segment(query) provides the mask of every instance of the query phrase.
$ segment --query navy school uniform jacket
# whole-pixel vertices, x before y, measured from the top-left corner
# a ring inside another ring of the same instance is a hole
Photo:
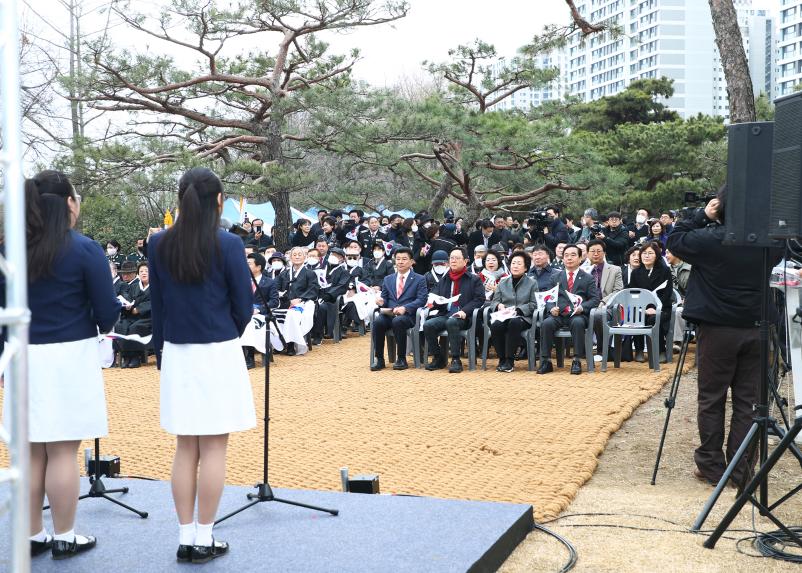
[[[96,337],[99,330],[104,333],[112,330],[120,315],[121,304],[116,297],[107,259],[100,245],[71,229],[61,251],[55,259],[51,275],[28,284],[29,307],[31,311],[30,344],[44,344],[70,342]],[[0,275],[0,306],[5,307],[5,278]]]
[[[207,275],[202,282],[194,283],[180,283],[174,280],[159,252],[159,246],[167,230],[156,234],[151,237],[148,251],[153,328],[153,343],[159,363],[164,341],[179,344],[201,344],[226,341],[238,338],[242,335],[253,314],[253,296],[250,272],[242,248],[242,242],[237,236],[221,230],[217,231],[219,250],[212,257]]]

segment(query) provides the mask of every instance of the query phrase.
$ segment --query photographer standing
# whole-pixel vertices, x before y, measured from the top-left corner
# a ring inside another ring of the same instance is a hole
[[[726,189],[725,185],[705,208],[697,210],[692,218],[678,221],[667,240],[669,251],[692,265],[683,317],[697,325],[698,355],[698,424],[700,443],[694,454],[695,466],[694,475],[699,479],[715,483],[719,481],[727,465],[745,438],[753,418],[753,406],[759,402],[758,390],[760,382],[760,338],[759,327],[761,303],[761,288],[769,279],[769,270],[754,271],[763,267],[763,254],[760,248],[723,246]],[[726,455],[722,452],[725,430],[725,411],[728,389],[732,396],[732,412]],[[745,456],[733,471],[734,483],[741,483],[751,471]]]
[[[594,238],[603,240],[606,248],[606,256],[609,263],[618,266],[623,266],[624,262],[624,255],[628,248],[630,243],[627,230],[623,227],[620,213],[616,212],[610,212],[607,217],[607,223],[602,233],[598,234]]]
[[[561,242],[568,242],[569,238],[569,233],[567,228],[560,218],[560,212],[559,207],[551,207],[546,210],[549,223],[544,229],[544,242],[553,252],[556,248],[557,244]]]

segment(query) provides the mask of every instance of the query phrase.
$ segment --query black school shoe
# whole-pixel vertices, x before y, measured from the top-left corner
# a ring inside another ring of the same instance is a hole
[[[229,550],[229,546],[227,542],[219,541],[215,541],[213,537],[211,546],[200,546],[196,545],[191,547],[191,562],[195,564],[200,563],[205,563],[226,554]]]
[[[96,546],[96,538],[93,536],[84,536],[89,540],[85,543],[77,543],[78,536],[71,542],[59,540],[54,540],[51,549],[52,558],[55,560],[61,560],[73,557],[78,554],[91,550]]]
[[[48,535],[46,541],[38,541],[32,540],[30,541],[31,551],[31,557],[35,557],[47,551],[51,550],[54,540],[52,536]]]
[[[189,562],[191,559],[191,554],[193,546],[189,545],[180,544],[176,554],[176,558],[178,562]]]

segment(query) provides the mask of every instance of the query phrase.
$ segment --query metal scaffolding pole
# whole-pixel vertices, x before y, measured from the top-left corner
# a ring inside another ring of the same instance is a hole
[[[27,301],[27,281],[24,182],[22,171],[21,108],[20,102],[18,8],[16,0],[0,0],[0,119],[2,130],[2,148],[0,152],[0,166],[3,172],[3,189],[0,195],[3,211],[3,238],[4,255],[0,257],[0,271],[5,277],[6,307],[0,310],[0,325],[8,328],[7,340],[0,358],[0,372],[5,372],[4,400],[9,402],[10,420],[4,420],[5,429],[0,429],[0,436],[9,446],[10,466],[0,471],[0,482],[7,481],[11,484],[10,514],[11,532],[11,553],[4,558],[9,559],[10,571],[17,573],[30,571],[29,514],[29,495],[28,392],[27,351],[30,316]]]

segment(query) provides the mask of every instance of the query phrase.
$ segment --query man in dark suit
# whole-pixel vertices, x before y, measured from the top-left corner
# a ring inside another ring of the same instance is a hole
[[[470,259],[473,259],[474,250],[478,245],[482,245],[489,250],[491,246],[501,242],[502,238],[500,234],[496,230],[493,222],[488,219],[482,220],[480,229],[471,233],[468,240],[468,254]]]
[[[426,365],[426,370],[435,370],[444,368],[446,364],[446,351],[439,345],[438,334],[443,330],[448,331],[448,346],[451,358],[450,373],[457,373],[463,370],[460,355],[462,341],[459,332],[469,328],[474,310],[485,303],[484,287],[478,276],[468,272],[467,266],[468,260],[466,251],[461,247],[454,247],[449,254],[449,270],[437,284],[434,293],[447,299],[459,295],[459,300],[446,305],[434,304],[431,308],[423,328],[432,357],[430,364]],[[473,344],[474,340],[467,343]]]
[[[267,308],[271,309],[278,308],[279,304],[279,300],[278,293],[275,281],[264,274],[266,263],[264,256],[258,253],[252,253],[247,256],[248,266],[258,286],[252,284],[253,296],[253,313],[267,315]],[[255,361],[254,357],[255,349],[252,347],[243,347],[243,352],[245,356],[246,365],[248,369],[255,368]],[[268,307],[265,307],[265,299],[267,302]]]
[[[580,249],[575,245],[567,245],[562,253],[565,269],[559,274],[559,291],[557,304],[546,303],[544,311],[544,319],[541,326],[541,365],[537,371],[538,374],[545,374],[553,371],[550,355],[554,343],[555,333],[560,327],[568,326],[571,332],[575,353],[571,368],[571,374],[581,374],[581,362],[579,357],[585,354],[584,336],[591,310],[600,304],[599,290],[593,277],[580,269]],[[567,291],[582,298],[581,305],[575,306],[567,296]]]
[[[398,247],[394,253],[396,272],[386,277],[383,281],[381,295],[376,301],[380,311],[373,324],[372,335],[374,337],[375,361],[370,370],[375,371],[385,368],[384,352],[386,331],[392,329],[397,347],[397,358],[393,366],[393,370],[404,370],[408,368],[406,359],[407,341],[407,331],[414,326],[417,309],[426,304],[428,293],[424,277],[412,271],[414,259],[412,250],[406,247]]]

